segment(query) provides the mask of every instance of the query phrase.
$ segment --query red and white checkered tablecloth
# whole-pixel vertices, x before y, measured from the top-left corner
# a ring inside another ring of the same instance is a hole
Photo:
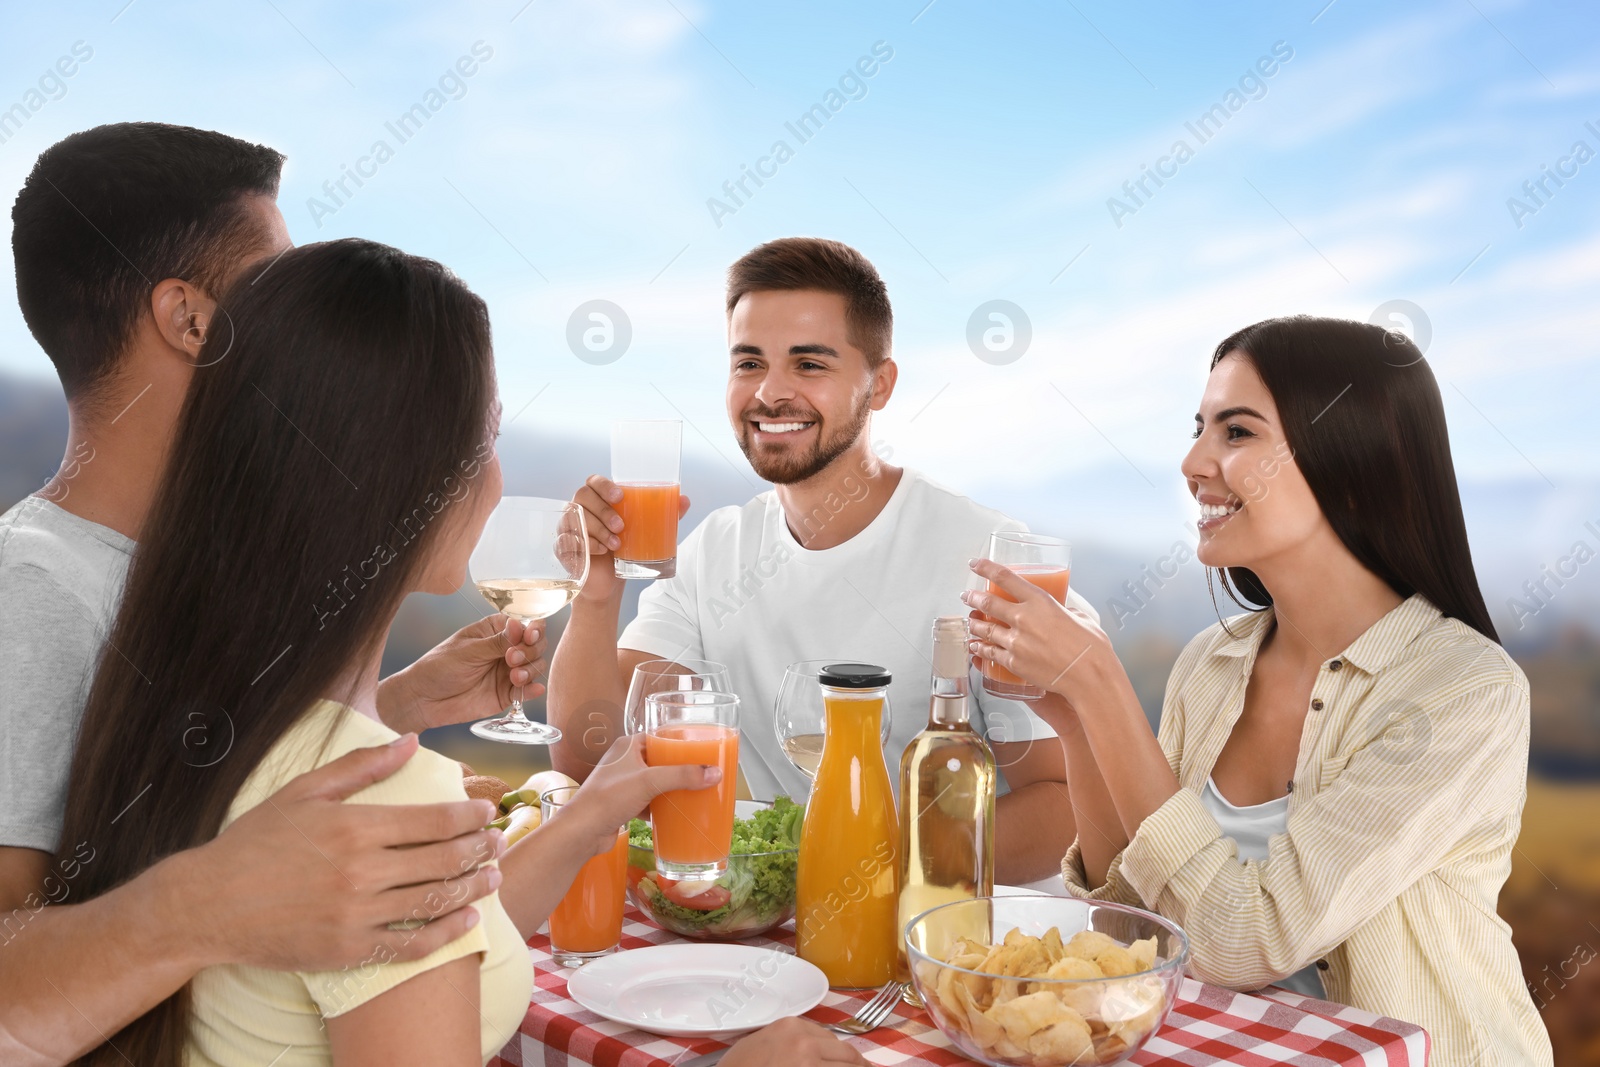
[[[1240,993],[1184,978],[1177,1001],[1164,1026],[1130,1062],[1148,1067],[1191,1067],[1222,1063],[1259,1067],[1292,1064],[1296,1067],[1426,1067],[1430,1041],[1422,1027],[1281,990],[1260,994]],[[492,1067],[663,1067],[721,1047],[720,1041],[661,1037],[600,1018],[568,998],[568,970],[553,964],[547,935],[540,933],[528,942],[536,979],[530,1007],[516,1037],[490,1063]],[[901,1004],[885,1026],[852,1041],[871,1063],[948,1065],[972,1063],[951,1046],[923,1011]],[[626,912],[621,944],[623,950],[684,941],[650,923],[631,903]],[[829,992],[823,1002],[805,1016],[822,1024],[848,1018],[871,993]],[[793,930],[781,929],[779,937],[754,937],[741,943],[793,952]]]

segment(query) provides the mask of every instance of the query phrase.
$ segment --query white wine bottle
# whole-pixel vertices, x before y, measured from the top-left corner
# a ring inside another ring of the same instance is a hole
[[[900,934],[899,980],[910,981],[903,936],[906,924],[922,912],[952,901],[993,895],[996,765],[990,745],[970,725],[966,617],[948,616],[934,620],[932,689],[928,725],[905,749],[900,768],[901,887],[898,914]],[[980,927],[942,930],[922,943],[943,958],[957,937],[988,941],[988,930]],[[917,1004],[911,984],[904,997]]]

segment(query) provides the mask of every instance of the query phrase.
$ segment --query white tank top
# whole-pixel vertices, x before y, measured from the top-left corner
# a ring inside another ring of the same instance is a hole
[[[1235,842],[1240,860],[1266,860],[1268,853],[1268,841],[1272,836],[1287,832],[1288,794],[1261,804],[1238,807],[1226,801],[1208,776],[1201,798],[1204,805],[1217,821],[1224,835]],[[1317,967],[1313,963],[1274,984],[1306,996],[1322,999],[1325,993]]]

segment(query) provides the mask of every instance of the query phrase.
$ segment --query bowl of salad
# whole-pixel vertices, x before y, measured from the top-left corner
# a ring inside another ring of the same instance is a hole
[[[738,801],[727,872],[713,883],[672,881],[656,872],[650,823],[636,818],[629,825],[628,893],[633,903],[658,925],[687,938],[710,940],[736,940],[764,933],[795,916],[796,871],[803,807],[782,795],[770,803]]]

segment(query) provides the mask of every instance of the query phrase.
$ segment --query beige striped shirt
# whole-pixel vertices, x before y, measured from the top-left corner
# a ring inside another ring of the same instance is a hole
[[[1200,799],[1204,785],[1243,708],[1247,681],[1273,612],[1243,615],[1208,629],[1188,644],[1170,674],[1158,739],[1182,788],[1146,820],[1110,866],[1105,885],[1090,892],[1076,842],[1062,862],[1067,887],[1073,894],[1147,907],[1181,924],[1191,937],[1190,973],[1201,980],[1238,989],[1258,989],[1317,961],[1329,999],[1422,1025],[1431,1035],[1434,1067],[1547,1067],[1553,1062],[1550,1041],[1523,980],[1508,926],[1496,913],[1497,897],[1509,873],[1526,791],[1530,693],[1525,676],[1501,647],[1414,594],[1321,667],[1304,727],[1288,806],[1287,833],[1272,837],[1266,860],[1242,862]]]

